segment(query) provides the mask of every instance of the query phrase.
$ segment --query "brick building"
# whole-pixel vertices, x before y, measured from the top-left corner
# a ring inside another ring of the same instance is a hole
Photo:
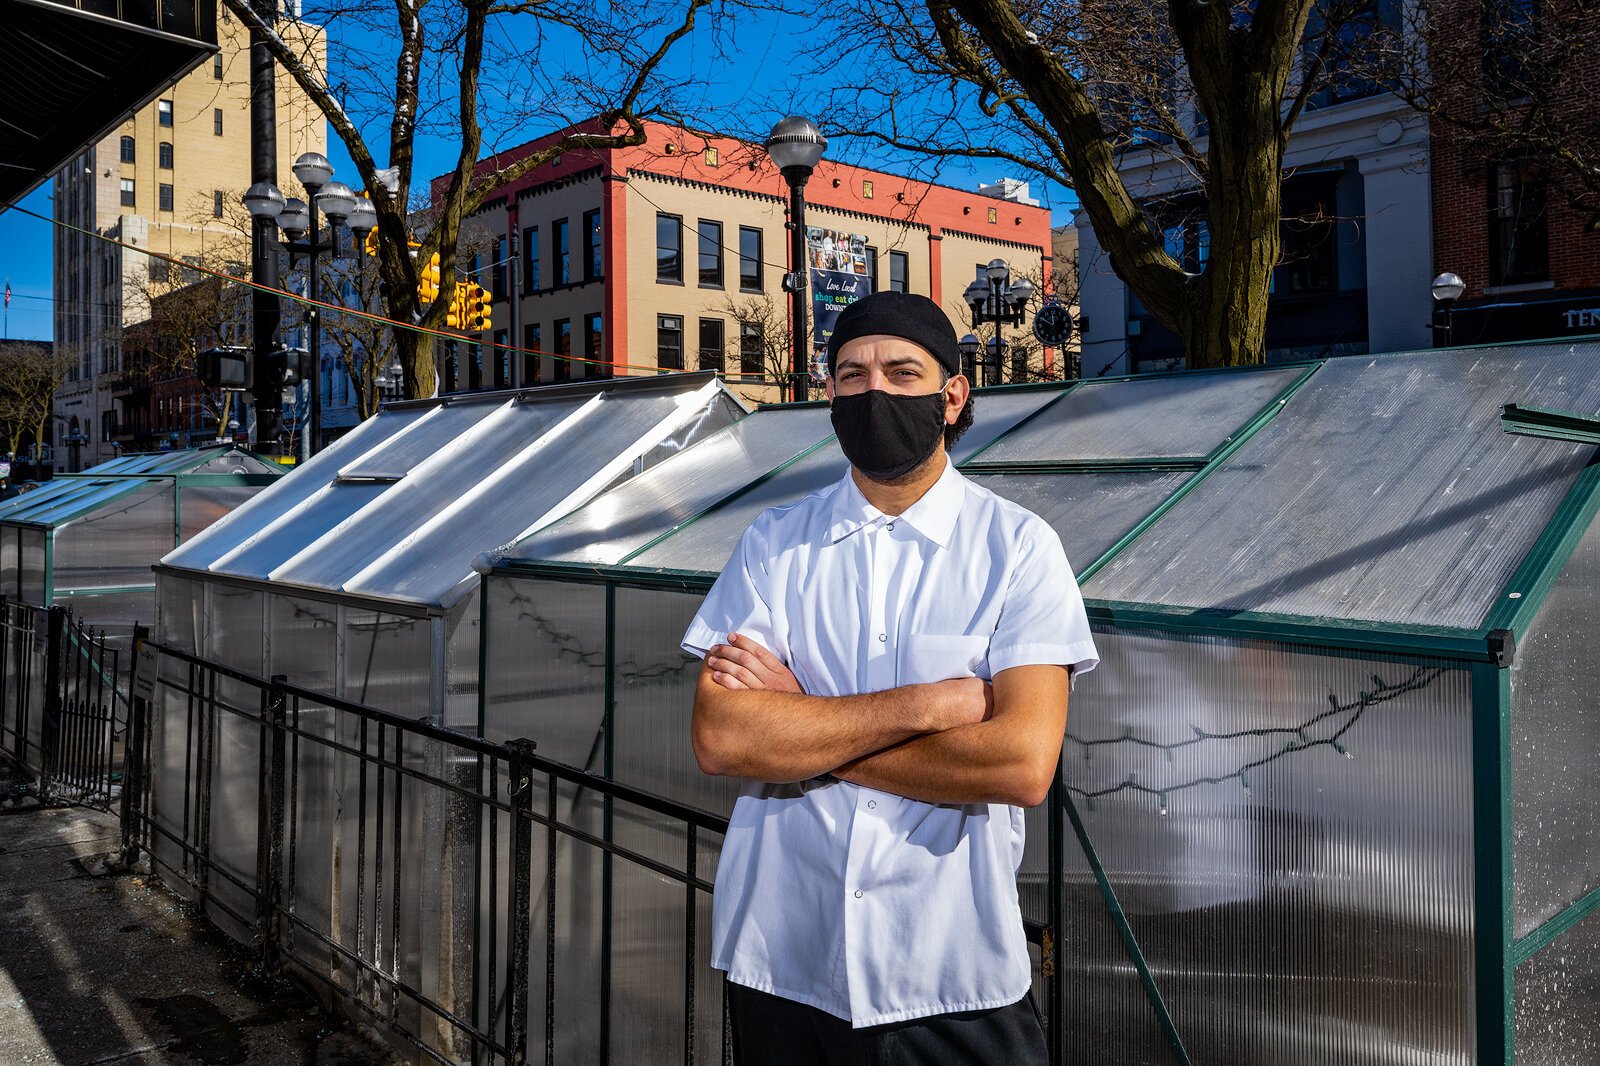
[[[493,330],[480,339],[537,351],[517,362],[487,345],[447,344],[440,364],[444,392],[672,369],[720,369],[738,393],[755,402],[779,398],[770,370],[787,349],[788,296],[780,287],[787,264],[786,185],[759,145],[651,122],[646,144],[633,148],[568,153],[502,191],[464,224],[459,274],[475,278],[495,295]],[[1046,293],[1052,268],[1050,212],[1027,201],[1024,186],[1012,200],[923,182],[823,159],[806,187],[806,224],[862,238],[860,252],[873,287],[923,293],[942,305],[963,334],[972,328],[962,296],[984,263],[1000,258]],[[1026,323],[1006,330],[1008,358],[989,383],[1061,374],[1059,354],[1033,343]],[[552,142],[554,134],[484,161],[484,166],[503,166]]]

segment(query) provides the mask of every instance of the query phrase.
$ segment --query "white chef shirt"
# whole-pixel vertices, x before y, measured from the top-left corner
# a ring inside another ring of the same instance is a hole
[[[945,1013],[1007,1006],[1024,996],[1032,979],[1015,882],[1025,843],[1023,811],[1003,804],[931,805],[829,777],[796,784],[743,783],[717,867],[711,964],[739,984],[819,1008],[862,1027]],[[850,477],[794,504],[768,509],[752,523],[685,634],[682,647],[700,657],[735,631],[760,642],[786,663],[809,695],[845,696],[958,677],[981,676],[1028,664],[1060,664],[1081,675],[1098,662],[1079,591],[1057,534],[1038,516],[969,482],[948,463],[938,482],[900,516],[886,516],[866,500]]]

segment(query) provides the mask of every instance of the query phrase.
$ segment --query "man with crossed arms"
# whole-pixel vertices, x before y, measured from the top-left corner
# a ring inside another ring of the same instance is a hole
[[[795,504],[769,509],[751,524],[687,632],[682,646],[705,659],[696,687],[692,742],[704,772],[744,779],[719,863],[714,901],[713,966],[728,973],[735,1061],[745,1066],[887,1066],[967,1063],[1044,1064],[1045,1037],[1030,995],[1030,967],[1014,878],[1023,856],[1024,808],[1042,803],[1054,778],[1065,726],[1070,674],[1088,672],[1098,662],[1077,586],[1056,533],[1037,516],[966,481],[949,462],[948,449],[971,421],[968,379],[961,375],[956,335],[944,313],[926,297],[890,292],[868,296],[841,312],[829,345],[831,420],[851,469],[838,483]]]

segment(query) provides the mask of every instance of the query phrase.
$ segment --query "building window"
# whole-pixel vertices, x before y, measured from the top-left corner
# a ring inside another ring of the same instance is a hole
[[[1548,280],[1549,274],[1545,178],[1541,170],[1532,160],[1520,159],[1492,164],[1489,176],[1489,206],[1490,284],[1495,286],[1532,283]]]
[[[721,288],[723,283],[722,224],[715,221],[701,220],[698,225],[698,277],[700,286]]]
[[[683,349],[683,318],[679,316],[659,315],[658,320],[657,343],[657,365],[662,370],[684,370]]]
[[[558,219],[552,223],[553,241],[553,251],[556,274],[556,284],[561,285],[571,284],[571,276],[569,224],[568,219]]]
[[[130,178],[123,178],[120,182],[120,205],[134,207],[136,203],[135,197],[136,191],[135,180]]]
[[[215,136],[223,136],[223,111],[219,108],[213,108],[213,131]]]
[[[168,261],[164,259],[150,258],[148,271],[150,281],[155,282],[168,282],[170,274]]]
[[[136,142],[132,136],[121,136],[120,141],[120,159],[122,163],[132,164],[136,162]]]
[[[763,232],[760,228],[740,227],[739,237],[740,269],[740,287],[742,291],[761,292],[763,287]]]
[[[214,190],[213,203],[213,216],[217,218],[223,218],[225,201],[223,190]]]
[[[1028,380],[1028,348],[1023,344],[1013,344],[1011,348],[1012,361],[1011,378],[1011,383],[1021,383]]]
[[[173,146],[170,142],[161,142],[158,146],[158,166],[163,169],[173,169],[174,165]]]
[[[158,210],[171,212],[174,208],[174,190],[171,184],[161,183],[158,187]]]
[[[988,223],[993,224],[997,223],[997,209],[993,207],[989,207],[987,210],[987,219]]]
[[[444,349],[442,391],[447,393],[456,392],[459,378],[459,367],[457,353],[457,343],[452,340],[445,342]]]
[[[874,199],[874,184],[872,180],[863,180],[862,187],[862,194],[864,199]]]
[[[890,290],[896,292],[908,292],[908,253],[893,250],[889,254],[890,266]]]
[[[763,324],[746,322],[740,324],[740,372],[747,378],[760,378],[764,371],[765,339]]]
[[[483,377],[482,348],[479,343],[472,342],[467,345],[466,359],[467,375],[467,389],[476,390],[482,388],[484,381]]]
[[[1287,182],[1283,194],[1283,222],[1280,227],[1280,261],[1274,271],[1273,291],[1276,295],[1287,296],[1334,292],[1337,287],[1337,245],[1334,220],[1337,216],[1333,187],[1311,180],[1317,188],[1294,187]],[[1201,261],[1209,255],[1208,245],[1200,251]]]
[[[200,257],[196,255],[183,255],[182,260],[185,265],[180,270],[180,280],[184,285],[192,284],[200,280],[201,275],[198,269],[201,261]]]
[[[657,281],[682,282],[682,218],[673,215],[657,214]]]
[[[158,122],[160,126],[169,128],[174,126],[174,121],[173,100],[158,100]]]
[[[558,382],[571,380],[571,365],[570,361],[572,336],[570,320],[563,319],[555,321],[555,357],[553,362],[554,370],[553,379]]]
[[[493,342],[494,388],[505,388],[511,384],[511,370],[509,344],[509,331],[503,329],[494,331]]]
[[[717,147],[711,146],[707,146],[704,150],[704,162],[709,167],[715,167],[719,165],[719,152]]]
[[[496,301],[505,300],[507,296],[507,239],[503,237],[496,237],[494,243],[494,260],[491,267],[491,290],[493,297]]]
[[[222,80],[224,73],[224,64],[223,57],[220,51],[213,56],[212,72],[215,80]]]
[[[869,292],[879,292],[878,250],[872,246],[866,246],[865,251],[869,284]]]
[[[1483,0],[1480,12],[1484,86],[1490,96],[1504,102],[1522,100],[1535,95],[1539,65],[1537,61],[1540,34],[1538,0]]]
[[[539,227],[534,226],[524,229],[522,250],[523,260],[523,290],[525,294],[532,294],[539,290],[541,283],[540,269],[541,263]]]
[[[526,323],[523,328],[523,347],[525,351],[522,357],[524,361],[523,385],[537,384],[541,379],[541,359],[539,353],[542,347],[542,328],[540,323]]]
[[[601,377],[610,375],[610,368],[603,362],[603,323],[602,314],[592,313],[585,317],[584,332],[584,354],[589,360],[584,369],[584,377]]]
[[[604,273],[602,234],[602,211],[592,210],[583,214],[583,224],[585,248],[585,280],[596,280],[602,278]]]
[[[725,368],[724,333],[724,322],[719,318],[700,318],[699,323],[699,358],[698,369],[722,372]]]

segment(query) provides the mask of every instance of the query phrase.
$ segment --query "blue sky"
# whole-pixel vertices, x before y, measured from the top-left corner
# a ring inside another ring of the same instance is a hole
[[[736,59],[730,62],[718,53],[709,31],[699,30],[680,45],[668,73],[695,81],[695,89],[709,109],[745,114],[763,127],[787,110],[804,109],[789,102],[806,72],[786,65],[782,58],[816,35],[815,25],[794,15],[771,14],[742,20],[736,28]],[[5,323],[5,336],[49,340],[53,333],[50,224],[13,211],[0,213],[0,276],[9,281],[14,294]],[[1055,225],[1070,221],[1071,193],[997,164],[953,161],[942,167],[939,182],[968,188],[1006,175],[1032,181],[1032,193],[1053,210]],[[416,174],[441,174],[453,165],[456,145],[440,138],[418,137]],[[904,172],[907,168],[861,144],[830,144],[829,154],[891,171]],[[348,180],[355,171],[340,140],[330,136],[329,156],[340,178]],[[48,181],[21,202],[22,207],[47,217],[52,212]],[[550,131],[532,124],[498,147],[508,147]],[[382,127],[368,132],[375,152],[387,146],[387,137]],[[293,180],[291,175],[280,175],[280,186]]]

